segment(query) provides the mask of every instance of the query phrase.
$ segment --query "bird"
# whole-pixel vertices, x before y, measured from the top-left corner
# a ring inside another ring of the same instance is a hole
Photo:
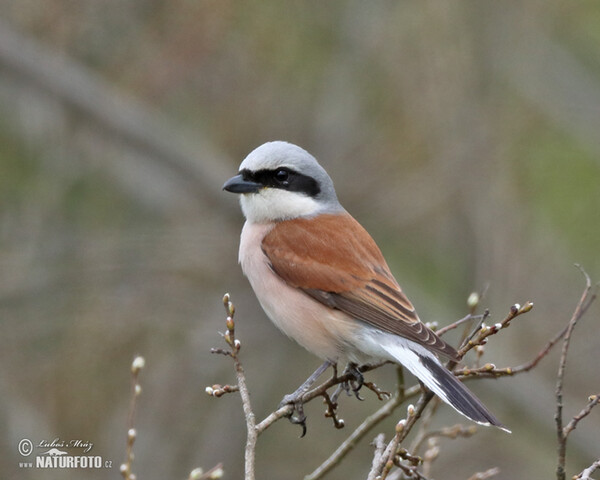
[[[371,236],[340,204],[331,178],[313,155],[299,146],[283,141],[270,141],[252,150],[241,163],[237,174],[225,182],[223,190],[239,195],[245,222],[242,229],[239,248],[239,263],[265,313],[279,329],[306,349],[325,361],[324,367],[346,361],[350,365],[363,365],[383,361],[390,361],[403,366],[415,376],[431,391],[458,412],[476,423],[508,430],[456,376],[443,365],[440,357],[456,362],[460,361],[457,351],[423,323],[393,275],[381,251]]]

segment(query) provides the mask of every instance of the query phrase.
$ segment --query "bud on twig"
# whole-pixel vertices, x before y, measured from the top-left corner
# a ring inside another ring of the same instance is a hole
[[[145,361],[144,357],[140,356],[136,356],[133,361],[131,366],[131,370],[134,375],[136,375],[143,369],[145,365]]]
[[[467,305],[471,311],[471,312],[475,311],[478,305],[479,305],[480,297],[478,293],[476,292],[472,292],[469,296],[467,300]]]

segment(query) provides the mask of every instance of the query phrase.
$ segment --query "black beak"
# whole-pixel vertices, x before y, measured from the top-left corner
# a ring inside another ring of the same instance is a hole
[[[222,188],[227,191],[233,193],[241,194],[246,193],[255,193],[259,191],[263,186],[262,184],[247,180],[244,180],[243,176],[240,174],[233,177],[226,181]]]

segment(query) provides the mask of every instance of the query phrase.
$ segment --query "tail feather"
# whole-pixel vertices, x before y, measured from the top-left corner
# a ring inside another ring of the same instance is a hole
[[[486,426],[492,425],[511,433],[483,404],[472,392],[447,369],[442,365],[434,355],[421,346],[409,341],[382,346],[393,358],[404,366],[445,402],[461,414],[473,421]]]

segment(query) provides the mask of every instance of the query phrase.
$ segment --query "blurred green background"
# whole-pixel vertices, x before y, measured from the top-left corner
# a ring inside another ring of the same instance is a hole
[[[446,324],[465,315],[468,293],[490,286],[482,303],[498,322],[513,303],[535,302],[535,309],[489,343],[483,360],[510,367],[528,361],[569,318],[583,287],[583,277],[572,265],[579,261],[596,281],[600,278],[600,5],[594,1],[320,2],[144,1],[0,0],[0,465],[2,478],[116,478],[124,457],[130,362],[136,353],[146,357],[138,415],[134,470],[140,479],[185,479],[192,468],[224,462],[227,479],[242,479],[245,432],[239,397],[210,398],[203,391],[208,384],[234,382],[230,360],[209,354],[225,327],[221,298],[228,291],[237,307],[237,327],[256,413],[262,417],[310,374],[320,361],[285,338],[267,321],[237,265],[237,244],[243,220],[235,198],[220,189],[247,153],[265,141],[280,139],[297,143],[314,154],[331,174],[342,203],[373,235],[423,320]],[[554,351],[534,372],[518,377],[469,384],[514,433],[481,428],[475,439],[442,441],[442,452],[432,474],[433,478],[466,479],[473,473],[498,465],[501,478],[552,478],[555,466],[554,387],[558,356]],[[343,397],[340,412],[348,427],[335,431],[318,401],[308,406],[308,435],[299,440],[300,429],[281,421],[259,440],[258,478],[297,479],[315,469],[378,403],[367,391],[364,403]],[[600,385],[597,304],[576,328],[565,383],[565,416],[576,414]],[[114,461],[113,470],[47,471],[19,469],[18,441],[58,438],[93,441],[92,453]],[[568,452],[569,476],[589,465],[598,454],[600,417],[596,411],[571,435]],[[330,478],[364,478],[370,466],[372,448],[365,440]],[[393,367],[371,376],[384,388],[394,389]],[[435,424],[453,424],[463,419],[444,406]],[[391,432],[403,409],[376,431]]]

